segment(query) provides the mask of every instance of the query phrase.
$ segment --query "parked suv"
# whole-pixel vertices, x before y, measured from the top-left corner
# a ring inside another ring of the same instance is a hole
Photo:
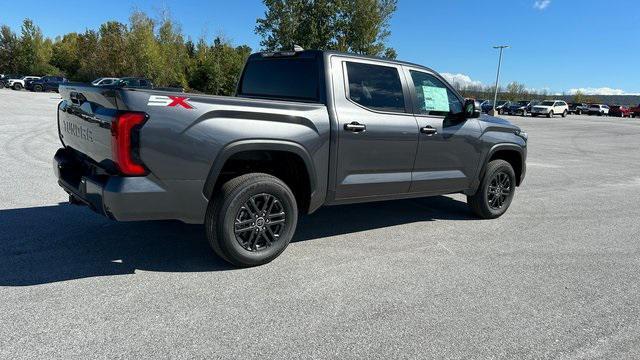
[[[479,218],[497,218],[506,212],[526,173],[527,135],[520,128],[503,119],[482,115],[472,99],[466,100],[434,70],[412,63],[326,51],[259,52],[249,57],[240,78],[235,98],[116,87],[108,89],[82,84],[60,85],[61,102],[58,107],[58,128],[62,146],[54,157],[54,169],[60,186],[70,194],[70,202],[86,205],[102,215],[121,221],[161,219],[176,219],[191,223],[205,223],[206,236],[213,250],[222,258],[238,266],[255,266],[274,260],[287,247],[295,232],[299,213],[312,213],[320,206],[463,193],[471,209]]]
[[[532,117],[535,117],[539,115],[543,115],[550,118],[556,115],[560,115],[565,118],[568,113],[568,106],[566,102],[561,100],[545,100],[539,104],[532,107],[531,114]]]
[[[25,81],[25,89],[37,92],[48,91],[56,91],[57,93],[60,84],[67,82],[66,78],[59,76],[45,76],[39,79]]]
[[[7,83],[8,83],[9,80],[14,79],[18,79],[22,77],[22,75],[14,74],[5,74],[1,77],[0,78],[0,86],[4,87],[8,87]]]
[[[9,79],[6,83],[6,87],[9,87],[15,90],[19,90],[23,89],[25,85],[25,81],[32,80],[36,80],[41,78],[37,76],[23,76],[17,79]]]
[[[118,84],[122,84],[123,87],[131,88],[150,89],[154,87],[151,81],[145,78],[131,77],[123,77],[114,82],[114,83]]]
[[[588,109],[589,105],[585,103],[571,103],[569,106],[569,111],[568,109],[569,114],[573,114],[580,115],[584,113],[588,113]]]
[[[616,106],[611,106],[609,110],[609,115],[612,116],[625,118],[623,117],[631,117],[631,112],[629,108],[625,106],[614,105]]]
[[[482,112],[487,113],[489,113],[493,108],[493,100],[489,100],[482,103],[481,108]],[[502,110],[504,106],[508,104],[508,101],[501,100],[497,100],[495,110],[497,114],[502,114]]]
[[[530,101],[524,100],[523,101],[511,102],[510,102],[508,108],[507,106],[503,107],[503,113],[507,114],[516,115],[526,116],[529,111]]]
[[[90,83],[93,85],[96,86],[101,86],[112,85],[119,80],[118,78],[104,77],[96,79]]]
[[[610,109],[608,105],[598,104],[592,104],[589,106],[588,113],[589,115],[593,115],[604,116],[609,115],[609,111]]]

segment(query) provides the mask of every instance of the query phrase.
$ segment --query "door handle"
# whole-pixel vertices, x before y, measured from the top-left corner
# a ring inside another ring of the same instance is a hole
[[[344,125],[344,129],[348,131],[355,132],[362,132],[366,130],[366,126],[365,124],[361,124],[355,121]]]
[[[432,135],[437,134],[437,129],[429,125],[426,126],[421,128],[420,127],[420,132],[428,135]]]

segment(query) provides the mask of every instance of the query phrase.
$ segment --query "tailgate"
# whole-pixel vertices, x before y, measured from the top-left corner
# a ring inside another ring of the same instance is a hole
[[[86,155],[98,163],[111,163],[112,157],[111,132],[111,124],[117,114],[116,97],[118,91],[114,89],[95,87],[83,84],[61,85],[59,91],[63,100],[58,107],[58,127],[61,140],[64,146],[78,151]]]

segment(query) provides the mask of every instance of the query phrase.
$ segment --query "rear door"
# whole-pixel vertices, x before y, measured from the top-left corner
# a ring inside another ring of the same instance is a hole
[[[335,200],[402,194],[408,193],[411,182],[411,173],[418,143],[418,128],[415,118],[411,113],[408,88],[400,65],[338,56],[333,56],[331,60],[334,91],[334,100],[338,124],[336,184]]]
[[[415,115],[420,129],[418,150],[412,175],[411,192],[418,193],[445,194],[468,189],[475,174],[480,161],[479,140],[481,133],[477,119],[465,119],[463,115],[463,100],[443,81],[435,74],[426,70],[418,68],[405,67],[405,73],[410,85]]]

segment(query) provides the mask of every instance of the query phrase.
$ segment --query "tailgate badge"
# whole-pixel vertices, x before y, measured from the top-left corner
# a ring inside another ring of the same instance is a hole
[[[188,102],[189,98],[185,97],[173,96],[168,96],[150,95],[147,105],[150,106],[162,106],[175,107],[180,106],[186,109],[193,109],[194,107]]]

